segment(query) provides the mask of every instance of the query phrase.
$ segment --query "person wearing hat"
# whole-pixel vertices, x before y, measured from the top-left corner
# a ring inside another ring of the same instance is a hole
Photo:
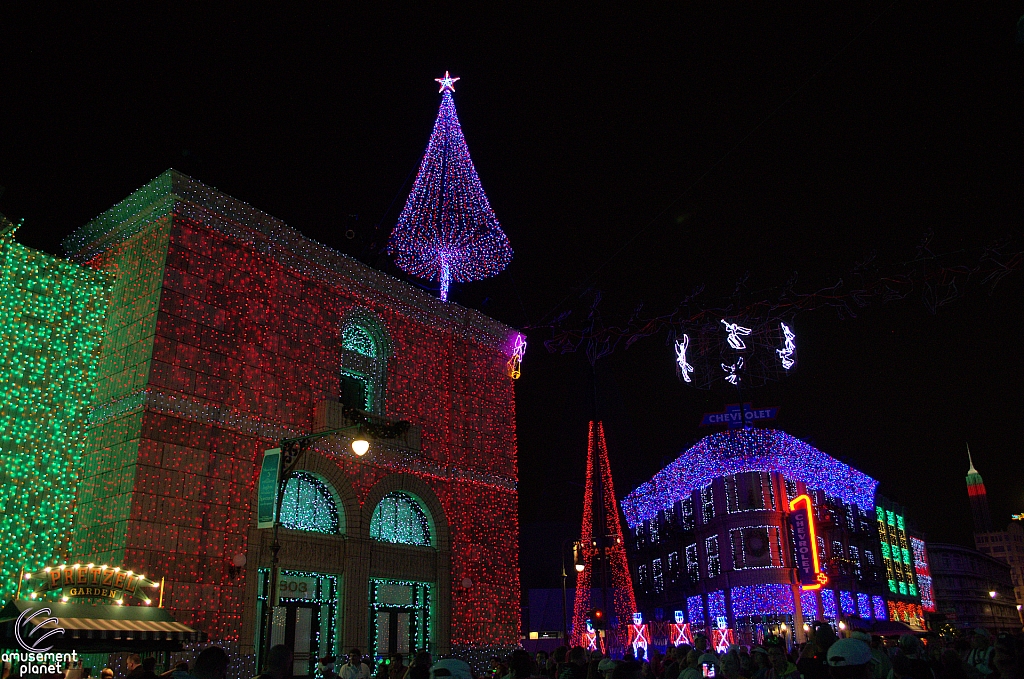
[[[598,665],[597,671],[603,679],[610,679],[618,662],[611,658],[603,658]]]
[[[873,657],[869,645],[860,639],[852,638],[837,639],[830,646],[827,653],[827,662],[829,673],[832,679],[873,679]]]
[[[892,668],[891,662],[887,653],[881,648],[880,644],[872,644],[872,638],[868,633],[861,631],[854,631],[850,634],[850,638],[861,640],[868,645],[871,652],[874,664],[873,667],[873,675],[874,679],[887,679]]]
[[[323,679],[340,679],[338,674],[333,670],[336,662],[336,656],[330,655],[319,659],[319,670],[320,674]]]

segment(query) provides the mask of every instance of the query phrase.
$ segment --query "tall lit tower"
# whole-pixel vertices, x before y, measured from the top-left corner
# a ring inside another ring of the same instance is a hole
[[[610,602],[618,619],[618,638],[612,645],[622,644],[625,639],[625,632],[637,609],[619,517],[619,505],[616,501],[602,421],[590,421],[589,426],[588,451],[581,541],[586,569],[577,576],[571,645],[584,645],[583,635],[588,609],[601,608],[606,614]],[[601,594],[598,601],[592,601],[592,587],[601,587]],[[611,585],[612,602],[607,601]]]
[[[986,491],[982,477],[973,465],[968,444],[969,468],[966,478],[967,489],[971,506],[975,532],[991,532],[991,521]]]

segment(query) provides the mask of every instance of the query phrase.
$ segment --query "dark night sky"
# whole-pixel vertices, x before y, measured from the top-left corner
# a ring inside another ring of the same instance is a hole
[[[374,253],[395,223],[440,103],[433,80],[447,69],[461,77],[455,99],[477,171],[517,254],[508,270],[494,279],[457,288],[452,298],[517,327],[541,323],[565,295],[588,285],[604,292],[603,315],[616,321],[642,300],[652,312],[668,312],[694,285],[705,283],[710,297],[727,297],[747,271],[752,291],[778,285],[796,270],[807,291],[832,283],[871,250],[884,262],[907,261],[925,230],[933,230],[935,251],[975,250],[1000,236],[1022,237],[1022,47],[1013,43],[1021,2],[926,4],[869,1],[853,3],[672,3],[672,13],[547,6],[533,11],[513,2],[382,10],[376,15],[302,13],[282,2],[276,15],[161,3],[153,14],[4,16],[0,23],[0,213],[27,220],[20,241],[59,254],[59,239],[171,166],[275,215],[312,237],[394,273],[387,259]],[[797,317],[801,362],[795,376],[749,395],[758,404],[783,406],[778,426],[873,475],[932,539],[970,543],[964,441],[970,441],[999,525],[1024,508],[1021,273],[989,293],[976,289],[933,316],[917,298],[870,307],[850,321],[824,310]],[[535,330],[517,388],[525,586],[556,585],[557,540],[579,530],[586,428],[595,388],[583,355],[548,355]],[[598,408],[607,425],[618,494],[623,496],[700,436],[700,412],[720,409],[727,396],[684,388],[675,378],[671,348],[657,337],[603,359],[597,365]],[[576,293],[560,309],[583,308]]]

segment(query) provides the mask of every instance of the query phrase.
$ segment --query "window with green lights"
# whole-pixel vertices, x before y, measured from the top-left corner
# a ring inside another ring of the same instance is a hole
[[[429,518],[418,499],[405,492],[397,491],[386,494],[375,508],[371,519],[370,534],[373,539],[389,543],[430,546],[432,542],[432,532]]]
[[[352,311],[341,328],[341,343],[340,400],[347,405],[378,414],[384,414],[384,396],[389,348],[389,339],[381,323],[369,312],[357,309]]]
[[[281,505],[280,520],[281,526],[288,529],[331,534],[338,534],[343,530],[338,509],[331,489],[322,479],[308,472],[297,471],[286,482]]]

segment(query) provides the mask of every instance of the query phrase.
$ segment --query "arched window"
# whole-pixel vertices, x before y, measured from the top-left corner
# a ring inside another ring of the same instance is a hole
[[[341,401],[347,405],[378,414],[384,415],[384,394],[386,383],[387,360],[390,353],[390,341],[379,319],[368,311],[356,308],[347,314],[341,330]]]
[[[281,506],[280,523],[284,528],[330,534],[337,534],[341,532],[341,524],[334,496],[329,486],[319,478],[309,473],[300,471],[294,473],[286,482]]]
[[[430,521],[417,499],[406,493],[398,491],[386,494],[375,508],[371,519],[370,530],[371,537],[382,542],[431,546],[431,532]]]

